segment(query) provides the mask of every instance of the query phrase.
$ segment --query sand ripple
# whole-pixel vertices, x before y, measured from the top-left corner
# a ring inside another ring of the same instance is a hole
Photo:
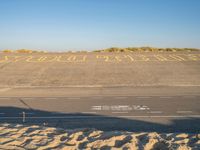
[[[177,150],[200,150],[200,134],[173,133],[158,133],[154,132],[150,133],[141,133],[125,132],[115,131],[105,132],[93,129],[86,129],[66,130],[57,128],[37,126],[27,126],[12,124],[0,124],[0,149],[15,150],[25,150],[29,149],[32,150],[36,149],[41,150],[48,150],[53,149],[64,150],[87,149],[85,150],[96,149],[105,150],[109,149],[116,150],[120,149],[127,150],[149,150],[153,149],[160,150],[166,150],[170,149]]]

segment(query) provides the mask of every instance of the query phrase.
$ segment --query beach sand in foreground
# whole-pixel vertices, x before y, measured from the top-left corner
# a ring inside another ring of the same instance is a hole
[[[193,149],[195,150],[200,149],[200,134],[174,133],[159,133],[153,132],[149,133],[145,132],[136,133],[132,132],[114,131],[105,132],[94,129],[84,129],[66,130],[58,128],[49,127],[32,125],[31,126],[15,124],[0,124],[0,149],[13,149],[17,150],[30,149],[36,149],[40,150],[51,149],[67,150],[82,149],[114,149],[121,149],[125,150],[127,149],[136,150],[145,149],[143,150],[157,149],[168,150],[166,149],[187,150]]]

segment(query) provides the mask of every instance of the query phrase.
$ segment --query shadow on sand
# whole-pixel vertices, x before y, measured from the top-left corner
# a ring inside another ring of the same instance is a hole
[[[151,118],[148,118],[150,121],[144,121],[131,119],[114,117],[99,115],[90,114],[72,113],[71,114],[67,113],[61,113],[51,112],[39,110],[27,109],[15,107],[0,107],[0,123],[17,123],[29,125],[42,125],[54,127],[58,127],[66,129],[85,128],[94,128],[100,130],[106,131],[117,130],[137,132],[164,132],[166,133],[175,132],[200,133],[200,118],[189,118],[175,119],[171,120],[171,124],[165,124],[167,125],[156,123],[150,122]],[[23,112],[25,112],[25,115],[23,119]]]

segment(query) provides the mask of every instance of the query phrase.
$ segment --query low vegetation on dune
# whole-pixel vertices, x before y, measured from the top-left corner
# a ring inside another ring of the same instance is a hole
[[[21,49],[15,50],[5,49],[7,50],[2,50],[3,53],[45,53],[46,51],[30,50],[26,49]]]
[[[192,48],[162,48],[146,47],[130,47],[124,48],[113,47],[109,48],[100,50],[95,50],[95,52],[131,52],[129,51],[134,52],[147,51],[148,53],[148,51],[152,52],[165,51],[169,51],[173,52],[174,50],[174,52],[179,51],[196,51],[200,49]]]
[[[147,47],[132,47],[122,48],[116,47],[112,47],[110,48],[98,50],[94,50],[93,52],[165,52],[167,51],[171,52],[184,51],[199,51],[200,49],[194,48],[163,48]],[[7,53],[45,53],[48,51],[39,50],[41,51],[36,50],[22,49],[15,50],[5,49],[7,50],[3,50],[0,52]],[[82,51],[66,51],[69,52],[89,52],[84,50]]]

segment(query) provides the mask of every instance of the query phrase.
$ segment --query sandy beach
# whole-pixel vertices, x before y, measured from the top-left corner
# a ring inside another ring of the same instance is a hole
[[[174,133],[158,133],[154,132],[150,133],[140,133],[117,131],[101,131],[93,129],[84,129],[66,130],[59,128],[31,125],[31,126],[15,124],[0,124],[0,149],[13,149],[17,150],[32,149],[44,150],[51,149],[67,150],[84,149],[103,149],[101,150],[110,149],[137,150],[141,150],[160,149],[165,150],[169,149],[178,150],[196,150],[200,149],[200,134]]]

